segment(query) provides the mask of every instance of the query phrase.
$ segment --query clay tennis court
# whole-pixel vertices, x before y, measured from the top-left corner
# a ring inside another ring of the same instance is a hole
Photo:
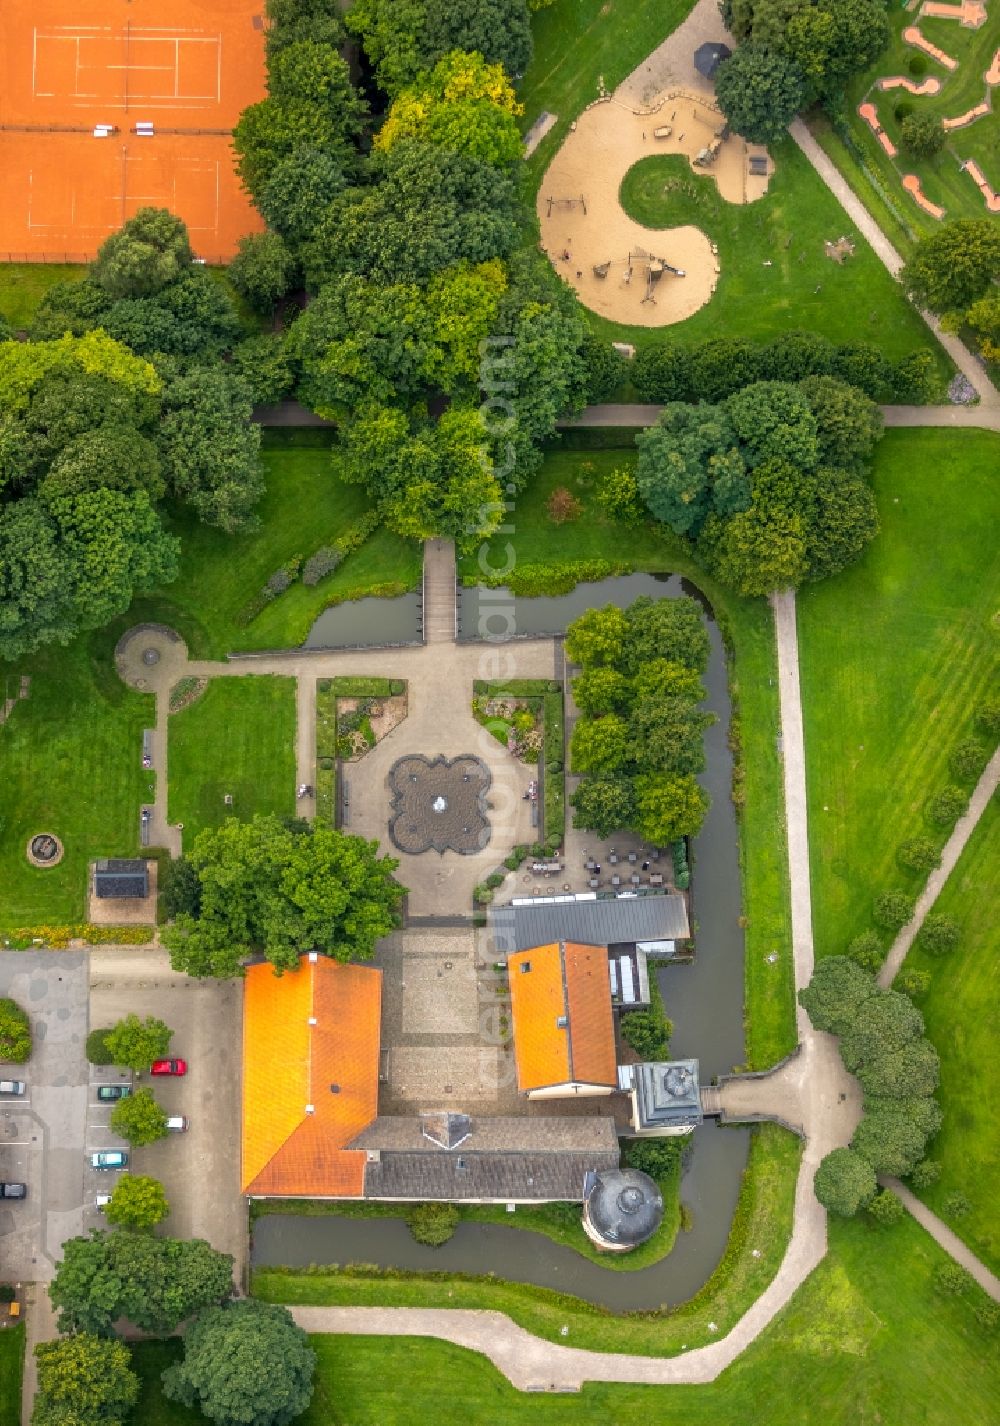
[[[265,96],[263,0],[4,0],[0,18],[0,260],[89,260],[105,237],[143,205],[167,206],[187,222],[197,254],[211,261],[228,260],[241,236],[263,226],[235,176],[230,134],[243,108]]]

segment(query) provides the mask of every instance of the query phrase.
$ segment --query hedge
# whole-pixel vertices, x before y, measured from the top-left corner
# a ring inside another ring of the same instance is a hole
[[[97,926],[90,922],[59,926],[47,925],[14,928],[0,932],[3,949],[14,950],[36,949],[35,942],[40,942],[43,949],[61,950],[68,948],[70,941],[79,940],[88,944],[146,945],[154,941],[155,927],[148,925],[114,926]]]

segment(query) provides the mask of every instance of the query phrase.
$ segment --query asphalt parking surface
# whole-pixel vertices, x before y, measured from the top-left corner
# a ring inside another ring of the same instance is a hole
[[[187,1133],[172,1133],[156,1143],[130,1152],[130,1170],[158,1178],[164,1185],[171,1211],[161,1230],[175,1237],[206,1239],[214,1248],[234,1255],[236,1282],[245,1286],[247,1254],[247,1214],[239,1183],[241,1108],[242,981],[197,980],[172,972],[166,952],[93,948],[90,963],[90,1024],[94,1029],[111,1025],[127,1013],[158,1016],[174,1030],[169,1054],[188,1061],[188,1073],[182,1077],[135,1076],[136,1087],[150,1087],[168,1115],[185,1115],[191,1124]],[[94,1071],[90,1131],[96,1147],[115,1147],[113,1137],[104,1129],[114,1105],[96,1105],[96,1084],[116,1082],[117,1072]],[[89,1198],[112,1187],[116,1174],[87,1172],[95,1182],[88,1183]]]

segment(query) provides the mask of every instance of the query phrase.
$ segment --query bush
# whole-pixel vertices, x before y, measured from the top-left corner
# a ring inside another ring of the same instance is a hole
[[[114,1063],[112,1053],[108,1047],[106,1038],[111,1032],[112,1027],[107,1027],[103,1029],[92,1030],[87,1036],[85,1053],[89,1062],[98,1065],[110,1065]]]
[[[914,899],[899,891],[889,891],[876,897],[873,904],[873,918],[877,926],[886,930],[897,931],[907,924],[913,915]]]
[[[975,716],[976,727],[981,731],[994,737],[1000,733],[1000,700],[993,700],[980,705]]]
[[[29,1015],[12,999],[0,997],[0,1061],[11,1063],[24,1063],[30,1058],[32,1044]]]
[[[481,905],[488,905],[493,899],[493,890],[486,883],[481,883],[474,888],[473,895],[475,902]]]
[[[930,975],[927,971],[910,968],[906,968],[897,975],[894,981],[894,987],[913,999],[919,998],[925,994],[930,984]]]
[[[486,885],[491,888],[496,889],[503,885],[506,876],[499,872],[494,872],[489,875],[486,880]]]
[[[16,1300],[18,1290],[16,1284],[4,1283],[0,1283],[0,1303],[7,1304]]]
[[[972,783],[977,782],[987,761],[987,751],[978,739],[968,738],[959,743],[952,752],[949,759],[949,770],[956,781]]]
[[[201,903],[201,881],[197,870],[189,858],[183,856],[165,863],[161,872],[161,903],[168,918],[172,919],[181,914],[199,915]]]
[[[398,679],[392,679],[390,683],[389,691],[391,696],[400,696],[405,692],[406,686],[405,681]]]
[[[958,1192],[948,1195],[941,1206],[945,1216],[956,1218],[965,1217],[971,1210],[972,1205],[967,1197],[963,1193]]]
[[[922,1190],[933,1186],[941,1176],[942,1166],[940,1162],[932,1159],[926,1159],[916,1165],[909,1176],[911,1184],[915,1189]]]
[[[927,803],[927,816],[934,825],[943,827],[952,826],[965,810],[968,803],[968,794],[958,787],[948,786],[938,793]]]
[[[642,523],[646,513],[633,472],[625,468],[619,468],[608,473],[599,482],[596,493],[597,503],[610,519],[633,528]]]
[[[933,955],[944,955],[955,949],[961,939],[961,927],[951,918],[938,914],[931,914],[926,917],[917,939],[921,949]]]
[[[669,1138],[626,1140],[623,1146],[625,1162],[631,1167],[647,1174],[655,1180],[660,1180],[672,1174],[681,1155],[681,1145],[677,1139]]]
[[[868,930],[852,940],[847,949],[847,957],[872,974],[878,971],[883,963],[885,952],[883,944],[876,932]]]
[[[985,1331],[994,1331],[1000,1319],[1000,1307],[994,1302],[987,1300],[983,1300],[978,1302],[975,1308],[975,1315],[978,1323]]]
[[[460,1212],[455,1204],[444,1202],[419,1203],[407,1212],[407,1219],[412,1236],[417,1242],[434,1247],[440,1246],[450,1240],[460,1219]]]
[[[903,842],[897,850],[897,860],[901,867],[924,875],[940,865],[940,853],[934,842],[925,837],[915,837]]]
[[[342,560],[342,553],[338,548],[330,546],[322,546],[313,553],[305,562],[302,572],[302,584],[309,586],[315,586],[326,576],[334,571]]]
[[[872,1217],[882,1226],[889,1226],[899,1221],[905,1213],[904,1205],[898,1196],[889,1189],[884,1189],[876,1194],[868,1205],[867,1210]]]
[[[673,1030],[673,1024],[666,1015],[657,981],[654,976],[650,978],[650,1004],[647,1009],[626,1011],[619,1017],[622,1036],[643,1061],[661,1061],[668,1057],[670,1040]]]
[[[938,1267],[934,1275],[934,1282],[935,1290],[944,1296],[963,1296],[973,1284],[974,1280],[966,1270],[953,1261]]]
[[[946,134],[939,117],[927,112],[909,114],[901,119],[901,138],[903,148],[918,158],[930,158],[940,151],[946,141]]]
[[[582,503],[563,485],[553,490],[546,504],[547,513],[551,522],[558,525],[578,519],[583,509]]]

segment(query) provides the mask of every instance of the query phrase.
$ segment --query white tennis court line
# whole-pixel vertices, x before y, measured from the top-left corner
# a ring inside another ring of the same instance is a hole
[[[222,34],[213,35],[203,31],[157,27],[137,27],[128,31],[129,43],[158,43],[172,39],[174,44],[174,65],[137,64],[132,62],[85,65],[85,69],[169,74],[173,68],[173,95],[148,96],[134,90],[128,98],[152,107],[188,107],[221,101]],[[81,40],[104,36],[125,37],[126,31],[108,26],[50,26],[45,28],[33,27],[32,82],[32,97],[64,98],[67,102],[100,101],[113,105],[119,102],[106,95],[80,90],[81,53],[80,48]],[[74,88],[72,94],[59,95],[54,91],[39,91],[37,85],[38,39],[60,42],[74,40]],[[180,47],[181,43],[215,45],[217,53],[217,87],[215,93],[179,93]]]

